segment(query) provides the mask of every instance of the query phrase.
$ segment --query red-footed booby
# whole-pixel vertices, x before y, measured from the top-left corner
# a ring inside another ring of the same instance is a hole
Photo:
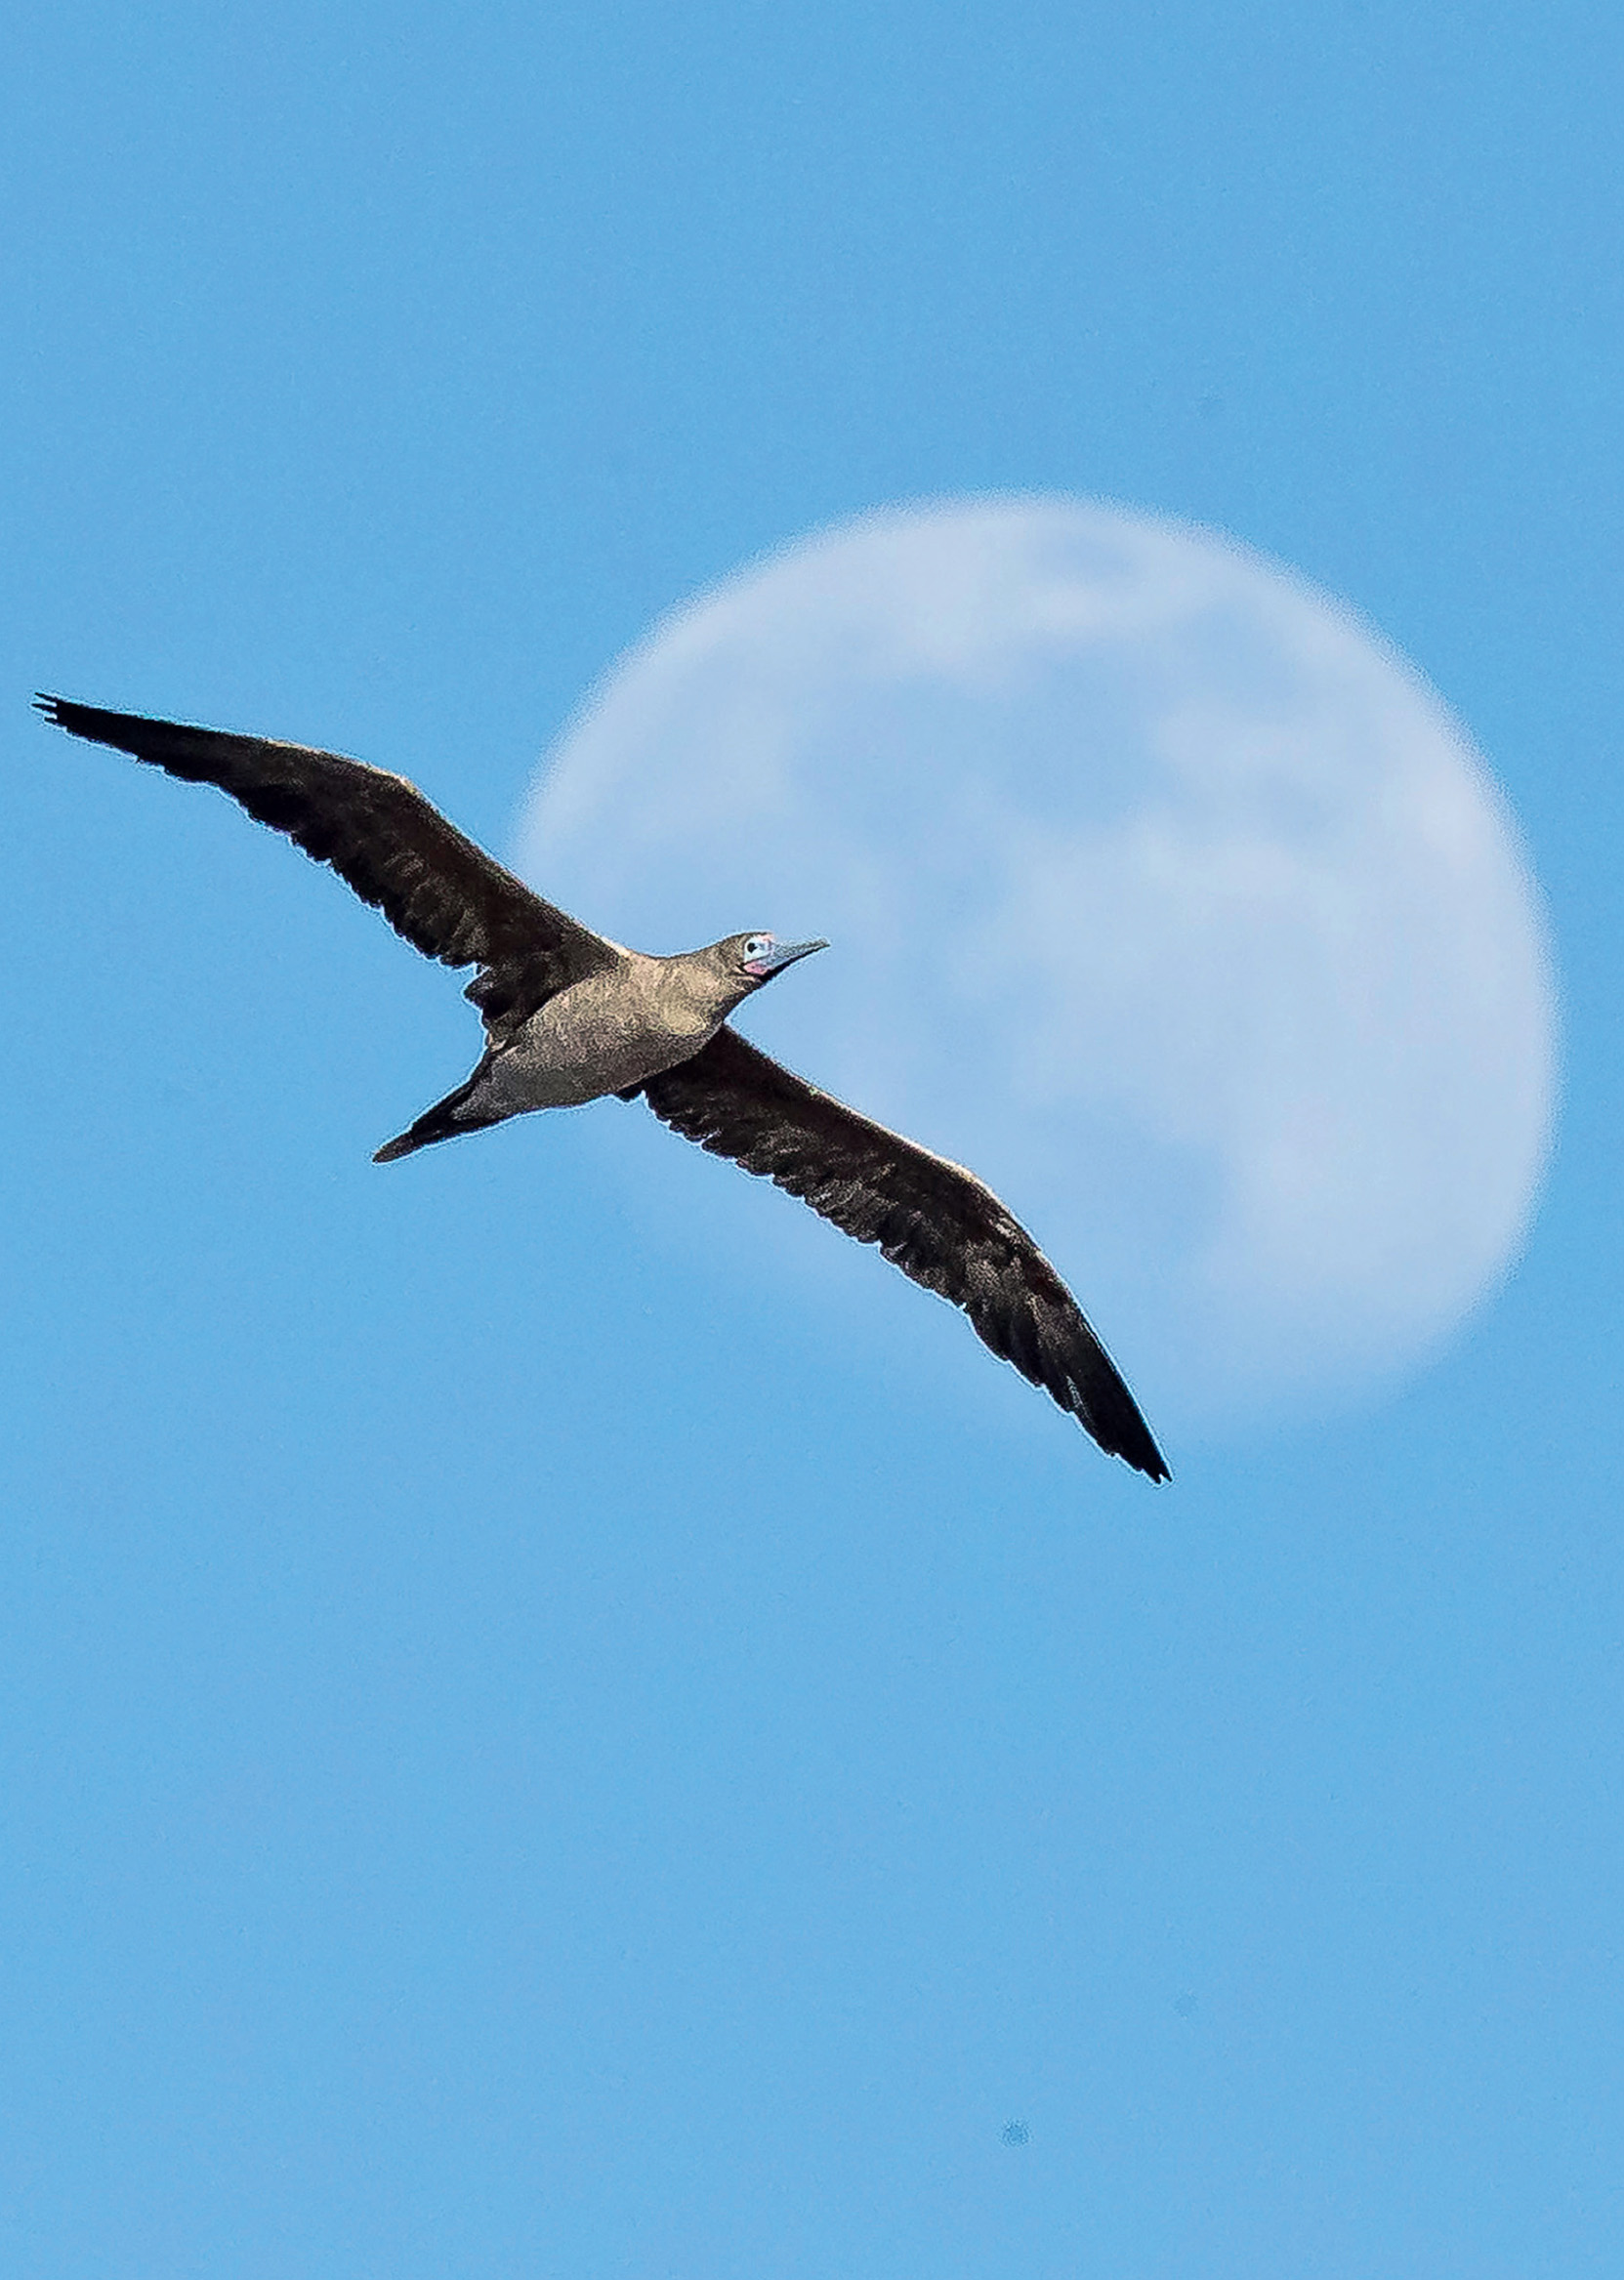
[[[964,1311],[983,1343],[1076,1418],[1102,1448],[1159,1482],[1169,1472],[1126,1385],[1056,1270],[997,1197],[972,1174],[854,1111],[762,1054],[728,1024],[727,1016],[770,980],[826,943],[780,944],[767,932],[737,934],[677,957],[649,957],[607,940],[545,900],[452,826],[408,779],[355,760],[317,749],[98,709],[44,695],[36,706],[54,725],[123,751],[186,780],[210,782],[338,874],[418,950],[451,968],[478,967],[465,994],[479,1009],[488,1043],[471,1077],[376,1152],[379,1163],[534,1109],[641,1096],[672,1129],[779,1185]]]

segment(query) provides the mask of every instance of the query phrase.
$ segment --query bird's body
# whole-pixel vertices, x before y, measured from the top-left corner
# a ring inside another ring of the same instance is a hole
[[[466,992],[485,1022],[487,1048],[469,1079],[376,1153],[385,1162],[521,1113],[641,1095],[671,1128],[778,1184],[967,1312],[980,1339],[1075,1417],[1103,1448],[1157,1480],[1168,1472],[1128,1389],[1055,1269],[1002,1204],[975,1176],[862,1116],[755,1050],[728,1024],[728,1016],[768,979],[825,943],[777,944],[770,933],[739,934],[669,959],[622,948],[548,903],[463,836],[407,780],[339,754],[87,707],[55,697],[37,700],[55,725],[128,752],[187,780],[212,782],[339,874],[414,946],[448,966],[479,967]]]
[[[507,1116],[546,1107],[574,1106],[632,1088],[695,1054],[715,1034],[730,1006],[715,1007],[711,994],[691,986],[693,975],[686,958],[662,959],[627,951],[620,966],[570,984],[530,1015],[508,1043],[491,1051],[475,1099]]]
[[[584,1105],[607,1095],[631,1098],[650,1079],[692,1057],[709,1042],[747,988],[733,987],[737,975],[723,969],[714,954],[728,945],[662,959],[611,945],[617,962],[561,988],[500,1042],[492,1042],[470,1079],[376,1154],[379,1161],[390,1161],[445,1138],[534,1110]]]
[[[721,1024],[722,1017],[676,999],[656,960],[634,954],[620,973],[590,977],[565,989],[528,1018],[511,1045],[493,1055],[482,1090],[510,1115],[540,1107],[578,1105],[636,1086],[697,1052]]]

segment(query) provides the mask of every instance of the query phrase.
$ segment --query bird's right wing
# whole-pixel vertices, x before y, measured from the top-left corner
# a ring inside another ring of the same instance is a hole
[[[981,1341],[1077,1419],[1103,1448],[1158,1481],[1169,1472],[1129,1389],[1056,1270],[994,1194],[973,1175],[857,1113],[797,1076],[725,1025],[696,1056],[645,1081],[641,1089],[657,1115],[681,1134],[787,1189],[855,1239],[877,1245],[906,1275],[965,1310]]]
[[[253,817],[289,837],[312,857],[330,866],[414,947],[452,968],[478,964],[481,970],[466,991],[498,1043],[558,990],[590,974],[616,967],[622,952],[542,898],[454,827],[408,779],[345,756],[271,740],[96,709],[55,697],[40,697],[37,708],[54,724],[79,736],[115,747],[186,780],[211,782],[238,802]]]

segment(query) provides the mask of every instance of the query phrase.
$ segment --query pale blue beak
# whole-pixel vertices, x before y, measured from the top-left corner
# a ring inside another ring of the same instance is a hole
[[[818,939],[788,945],[775,945],[772,950],[762,957],[747,961],[743,970],[759,980],[765,981],[806,956],[829,946],[826,940]]]

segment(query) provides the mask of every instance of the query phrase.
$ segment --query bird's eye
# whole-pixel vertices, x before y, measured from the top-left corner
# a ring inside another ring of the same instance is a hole
[[[759,958],[769,953],[773,945],[773,938],[770,936],[752,936],[745,942],[743,955],[747,959]]]

